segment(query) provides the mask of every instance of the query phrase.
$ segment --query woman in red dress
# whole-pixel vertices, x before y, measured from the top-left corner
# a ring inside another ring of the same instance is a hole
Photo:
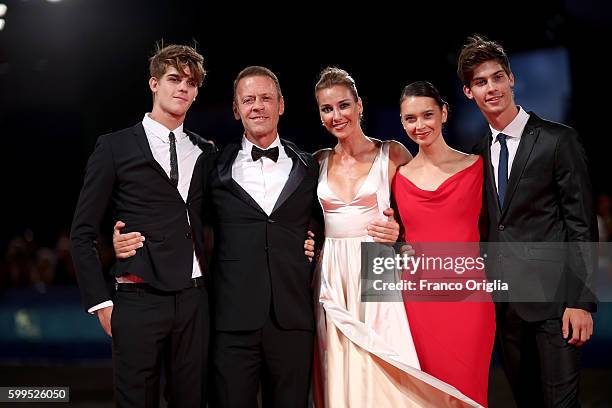
[[[415,247],[417,257],[430,254],[421,254],[421,247],[436,247],[438,251],[457,251],[458,244],[432,246],[424,243],[467,243],[460,250],[462,254],[477,258],[479,235],[478,223],[482,202],[483,162],[479,156],[465,154],[449,147],[442,136],[442,127],[448,117],[448,106],[432,83],[420,81],[407,85],[400,100],[401,121],[407,134],[420,148],[413,160],[398,170],[392,184],[393,191],[405,230],[405,240]],[[418,293],[406,291],[404,295],[406,312],[413,334],[415,346],[422,370],[454,386],[460,391],[482,405],[487,406],[488,373],[495,332],[494,304],[480,291],[477,301],[428,301]],[[465,284],[469,280],[481,283],[485,278],[483,268],[474,267],[450,278]],[[415,276],[419,279],[435,280],[435,271],[421,270]],[[456,299],[470,295],[464,292],[449,294]],[[443,296],[445,294],[428,291],[429,295]]]

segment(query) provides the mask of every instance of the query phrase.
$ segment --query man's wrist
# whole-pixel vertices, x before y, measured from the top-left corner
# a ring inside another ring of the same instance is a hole
[[[97,311],[108,307],[112,307],[114,305],[112,301],[110,300],[108,300],[94,306],[88,309],[88,313],[97,315]]]

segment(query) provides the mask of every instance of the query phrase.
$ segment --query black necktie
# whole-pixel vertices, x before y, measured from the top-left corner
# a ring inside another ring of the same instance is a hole
[[[175,188],[178,184],[179,175],[178,170],[178,165],[176,147],[176,139],[174,133],[170,132],[169,136],[170,146],[170,179]]]
[[[279,154],[279,150],[278,146],[268,149],[264,150],[257,147],[257,146],[253,145],[251,152],[251,156],[253,161],[255,161],[262,157],[267,157],[275,162],[277,162]]]
[[[500,153],[498,165],[498,194],[500,206],[503,208],[504,204],[504,200],[507,187],[508,179],[508,166],[509,154],[506,141],[507,135],[499,133],[497,137],[500,144]]]

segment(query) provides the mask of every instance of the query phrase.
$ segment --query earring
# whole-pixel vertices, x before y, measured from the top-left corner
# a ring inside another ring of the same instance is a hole
[[[325,125],[324,121],[321,121],[321,125],[324,126],[325,126]]]

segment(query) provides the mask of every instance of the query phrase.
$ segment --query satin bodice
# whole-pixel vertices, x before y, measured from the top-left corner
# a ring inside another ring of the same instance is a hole
[[[390,191],[388,174],[389,146],[388,142],[383,142],[367,176],[359,188],[354,198],[349,202],[342,201],[329,186],[327,175],[328,171],[328,161],[331,150],[325,151],[321,164],[318,187],[318,197],[324,213],[326,238],[351,238],[367,236],[367,226],[373,220],[386,218],[382,212],[390,206]]]

